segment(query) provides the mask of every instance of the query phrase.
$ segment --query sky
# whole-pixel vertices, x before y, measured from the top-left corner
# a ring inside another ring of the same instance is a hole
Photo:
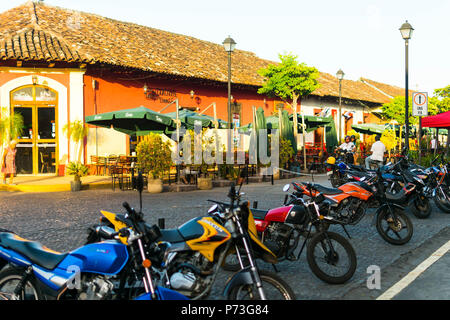
[[[44,0],[46,4],[87,12],[122,21],[131,22],[220,44],[229,35],[237,42],[236,49],[254,52],[258,57],[279,62],[279,54],[292,53],[298,56],[298,61],[333,75],[340,69],[344,71],[346,79],[357,80],[361,77],[405,88],[405,43],[399,31],[400,26],[407,20],[415,28],[409,46],[409,89],[425,92],[432,96],[434,89],[450,85],[450,20],[448,16],[450,9],[450,0],[430,0],[426,1],[412,0],[320,0],[316,1],[292,0],[159,0],[76,0]],[[23,4],[26,0],[0,0],[0,12]]]

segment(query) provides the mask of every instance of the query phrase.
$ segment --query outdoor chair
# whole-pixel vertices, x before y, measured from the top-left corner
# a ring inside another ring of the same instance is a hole
[[[122,191],[131,189],[132,188],[131,183],[131,178],[126,174],[124,174],[124,168],[120,166],[116,165],[117,166],[111,166],[110,169],[110,173],[112,181],[112,190],[115,191],[115,189],[116,181],[119,185],[119,187]]]

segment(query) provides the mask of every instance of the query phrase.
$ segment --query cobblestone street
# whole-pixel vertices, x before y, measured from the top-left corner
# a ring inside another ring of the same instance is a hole
[[[100,210],[108,210],[114,212],[123,212],[122,201],[128,201],[132,206],[139,207],[138,193],[134,191],[91,190],[91,191],[34,194],[16,193],[0,193],[0,227],[14,231],[24,238],[40,241],[51,249],[62,251],[68,251],[82,245],[85,241],[87,227],[97,222],[100,216]],[[372,210],[358,225],[347,228],[352,238],[351,242],[357,254],[357,269],[352,279],[344,285],[329,285],[316,278],[309,269],[304,252],[299,262],[282,262],[277,265],[281,276],[290,284],[299,299],[340,299],[348,292],[366,282],[368,275],[367,266],[376,265],[383,269],[394,266],[397,260],[411,252],[450,225],[450,215],[442,213],[433,204],[433,212],[429,219],[419,220],[408,210],[408,214],[414,225],[414,234],[410,242],[403,246],[393,246],[382,240],[372,222]],[[143,192],[143,204],[146,220],[150,223],[157,223],[158,218],[165,218],[167,228],[174,228],[194,217],[205,214],[210,205],[207,199],[213,199],[227,201],[228,188],[215,188],[209,191],[198,191],[175,193],[150,194]],[[273,185],[266,183],[244,185],[241,191],[246,193],[245,198],[251,202],[258,201],[258,209],[268,209],[282,205],[283,197],[282,186],[292,180],[279,180]],[[381,282],[382,290],[372,290],[371,295],[362,298],[372,299],[387,289]],[[222,282],[218,280],[212,299],[219,299]],[[324,177],[316,177],[315,181],[330,186]],[[343,234],[341,227],[332,227],[333,231]],[[310,181],[310,177],[304,177],[303,180]],[[271,266],[262,266],[273,270]],[[229,274],[224,271],[224,277]]]

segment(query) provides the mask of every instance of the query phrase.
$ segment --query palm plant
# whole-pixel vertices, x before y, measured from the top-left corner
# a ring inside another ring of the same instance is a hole
[[[81,120],[77,120],[75,121],[67,124],[63,127],[63,131],[69,139],[71,139],[76,145],[76,152],[77,156],[76,158],[78,162],[81,162],[82,148],[82,141],[83,143],[85,137],[87,137],[88,133],[88,128],[86,124],[84,124]]]

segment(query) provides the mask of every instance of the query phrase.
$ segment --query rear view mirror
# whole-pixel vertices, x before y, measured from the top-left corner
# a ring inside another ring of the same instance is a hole
[[[286,186],[285,184],[282,190],[284,191],[282,192],[286,192],[289,191],[290,187],[290,184],[286,184]]]

